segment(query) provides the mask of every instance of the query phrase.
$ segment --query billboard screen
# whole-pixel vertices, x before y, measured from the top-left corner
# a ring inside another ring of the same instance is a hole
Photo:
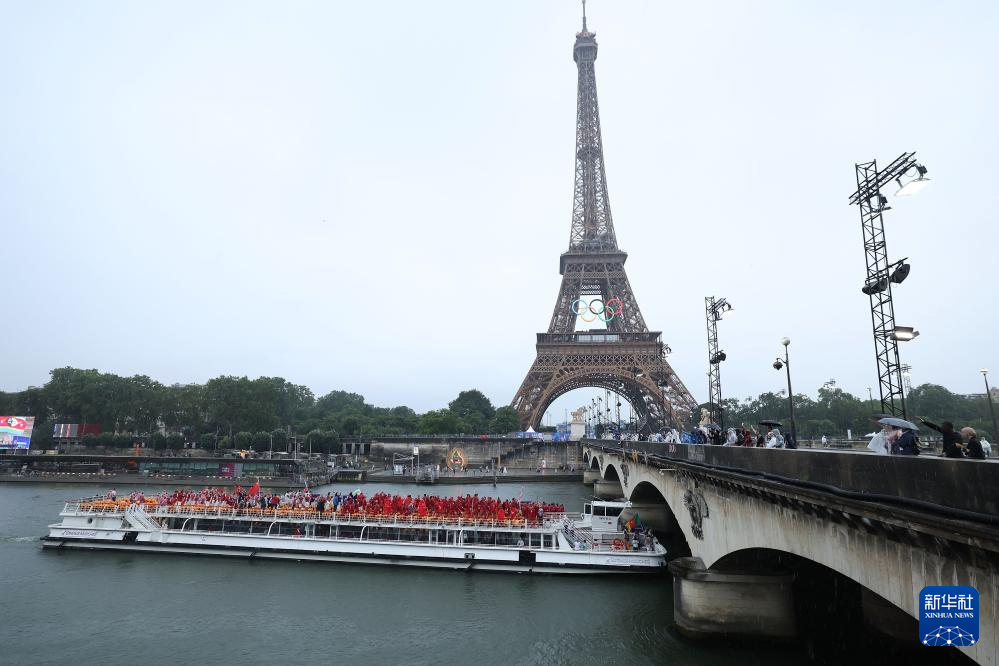
[[[89,423],[77,424],[58,423],[54,424],[53,437],[60,439],[80,439],[88,435],[97,435],[101,434],[102,429],[100,424],[87,424]]]
[[[28,449],[30,445],[30,441],[35,419],[34,417],[4,416],[0,416],[0,449]]]
[[[62,424],[56,423],[54,426],[53,438],[58,438],[75,439],[79,437],[79,424]]]

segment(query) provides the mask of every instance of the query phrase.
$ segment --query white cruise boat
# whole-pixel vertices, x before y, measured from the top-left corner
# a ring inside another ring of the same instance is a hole
[[[67,502],[60,514],[61,522],[49,526],[49,534],[42,539],[43,548],[58,549],[108,550],[228,556],[252,559],[290,559],[477,570],[569,574],[624,572],[629,573],[665,572],[666,549],[652,538],[627,541],[625,533],[619,530],[617,517],[627,502],[592,502],[577,520],[563,513],[545,514],[542,520],[506,521],[408,516],[373,517],[360,514],[318,513],[314,510],[270,509],[164,505],[91,498]]]

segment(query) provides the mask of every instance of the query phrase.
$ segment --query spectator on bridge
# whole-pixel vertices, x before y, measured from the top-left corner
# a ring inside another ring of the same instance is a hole
[[[960,432],[961,436],[966,440],[966,445],[967,457],[974,459],[984,460],[986,458],[984,450],[975,430],[970,427],[964,427]]]
[[[766,448],[783,448],[785,444],[785,440],[777,427],[767,433],[766,444]]]
[[[887,426],[881,426],[879,430],[874,435],[868,445],[867,448],[875,453],[885,455],[889,453],[889,446],[886,437],[889,427]]]
[[[924,425],[941,433],[943,438],[943,453],[946,458],[964,458],[966,449],[962,442],[961,435],[954,430],[953,422],[945,421],[939,426],[929,421],[922,417],[917,417]]]
[[[739,443],[740,439],[737,435],[734,428],[729,428],[728,431],[725,446],[735,446]]]
[[[919,450],[918,441],[914,433],[911,429],[900,429],[901,434],[897,438],[892,446],[892,453],[896,455],[906,455],[919,456]]]

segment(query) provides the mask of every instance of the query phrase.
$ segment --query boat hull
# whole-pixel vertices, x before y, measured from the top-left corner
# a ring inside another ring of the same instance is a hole
[[[478,552],[486,549],[469,549],[458,547],[419,547],[423,552],[416,553],[411,545],[394,547],[406,549],[405,553],[375,548],[376,544],[337,542],[322,545],[339,547],[322,549],[310,547],[309,540],[300,540],[299,547],[288,547],[284,544],[264,547],[260,544],[214,543],[228,539],[215,537],[201,543],[194,541],[173,541],[162,543],[152,541],[78,537],[66,538],[51,535],[42,538],[42,546],[47,549],[92,551],[107,550],[131,552],[230,557],[248,560],[285,560],[433,568],[466,571],[486,571],[546,574],[654,574],[666,571],[664,560],[650,553],[650,557],[616,555],[603,553],[584,554],[566,553],[532,551],[533,561],[521,561],[521,551],[492,549],[496,552]],[[456,552],[432,552],[449,550]]]

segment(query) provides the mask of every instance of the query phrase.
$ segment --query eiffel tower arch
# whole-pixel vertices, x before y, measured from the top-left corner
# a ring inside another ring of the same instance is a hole
[[[562,281],[548,331],[537,335],[537,357],[512,402],[519,415],[522,427],[537,427],[549,405],[561,395],[578,388],[595,387],[615,391],[630,402],[637,415],[642,432],[684,426],[697,403],[666,360],[667,349],[660,332],[648,330],[624,268],[628,255],[618,248],[610,207],[603,154],[594,65],[597,53],[596,35],[587,30],[585,13],[581,32],[577,33],[572,54],[578,69],[575,180],[569,249],[559,258]],[[589,324],[598,324],[606,328],[576,330]]]

